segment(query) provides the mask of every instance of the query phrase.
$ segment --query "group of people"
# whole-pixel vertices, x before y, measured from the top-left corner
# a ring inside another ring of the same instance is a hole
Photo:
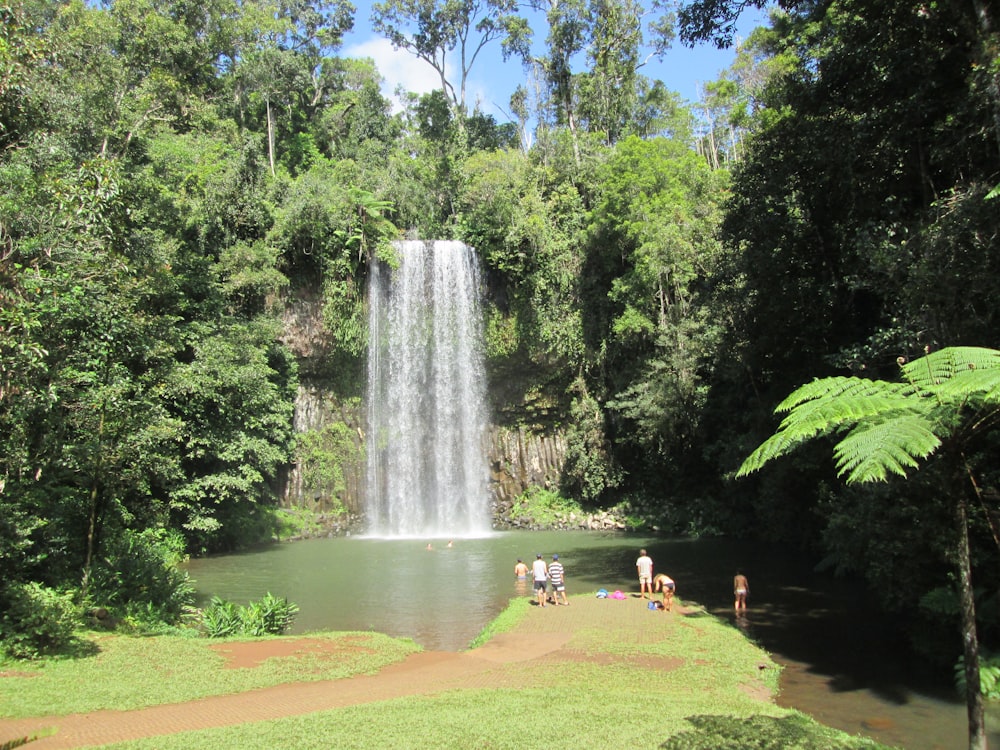
[[[553,554],[551,563],[546,563],[542,554],[537,554],[530,571],[533,581],[534,592],[538,606],[545,607],[549,601],[555,605],[562,604],[568,606],[565,582],[565,571],[558,554]],[[640,589],[640,596],[651,601],[655,593],[660,593],[662,598],[657,607],[667,612],[671,611],[676,587],[675,581],[666,574],[660,573],[654,576],[653,571],[653,561],[643,548],[636,562],[636,567]],[[733,579],[733,587],[735,600],[734,607],[737,612],[745,611],[749,588],[749,583],[747,578],[739,569]],[[526,581],[529,574],[529,567],[518,557],[514,570],[517,580]],[[547,596],[550,589],[552,593],[551,599]]]
[[[549,601],[554,605],[561,605],[569,606],[565,583],[565,571],[558,554],[553,554],[551,563],[546,563],[542,554],[537,554],[530,571],[533,581],[534,591],[538,606],[545,607]],[[518,558],[515,568],[515,576],[520,580],[526,580],[529,570],[521,558]],[[552,593],[551,600],[548,595],[550,589]]]
[[[653,561],[648,555],[646,550],[642,549],[636,563],[637,572],[639,579],[641,597],[652,599],[654,592],[661,592],[662,596],[660,607],[666,611],[671,610],[674,595],[676,588],[675,582],[668,576],[664,574],[653,575]],[[733,580],[734,598],[734,609],[738,612],[746,610],[746,604],[749,591],[749,585],[748,578],[738,569]]]
[[[641,549],[639,558],[635,561],[640,587],[640,595],[651,600],[655,592],[660,592],[662,597],[659,608],[665,611],[671,611],[676,585],[673,579],[663,573],[653,576],[653,561],[648,555],[646,549]]]

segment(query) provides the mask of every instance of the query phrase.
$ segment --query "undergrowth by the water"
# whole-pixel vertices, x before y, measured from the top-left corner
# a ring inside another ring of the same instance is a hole
[[[584,516],[584,511],[576,500],[566,497],[557,492],[534,485],[524,492],[515,499],[509,513],[509,517],[512,522],[524,521],[543,528],[557,526],[560,522],[573,516],[580,517]]]

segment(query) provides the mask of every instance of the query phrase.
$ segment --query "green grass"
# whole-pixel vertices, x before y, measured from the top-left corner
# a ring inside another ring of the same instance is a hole
[[[535,682],[554,683],[546,686],[454,691],[427,697],[412,697],[229,728],[212,729],[108,746],[106,750],[214,750],[221,747],[264,748],[286,747],[301,750],[326,750],[332,747],[358,750],[479,748],[493,750],[586,750],[590,748],[656,748],[674,737],[677,748],[772,748],[776,750],[853,750],[882,748],[876,743],[855,738],[817,724],[809,717],[737,694],[723,696],[724,690],[698,694],[667,676],[641,670],[623,670],[594,665],[572,665]],[[770,745],[754,744],[754,734],[743,737],[739,744],[717,744],[714,738],[725,732],[740,738],[740,727],[749,721],[777,728]],[[709,710],[717,721],[706,736],[697,722]],[[780,722],[794,722],[790,734]]]
[[[500,750],[586,750],[593,748],[812,750],[874,750],[883,746],[833,730],[773,702],[779,670],[767,654],[728,625],[700,610],[670,617],[637,611],[632,619],[611,617],[588,628],[581,623],[570,633],[561,656],[492,664],[472,688],[372,702],[299,716],[108,745],[108,750],[212,750],[235,747],[248,750],[355,748],[359,750],[461,748]],[[369,633],[322,635],[329,638],[366,638],[370,651],[311,664],[301,659],[273,659],[254,669],[222,669],[222,658],[208,650],[209,642],[175,638],[101,638],[99,655],[93,658],[6,668],[32,670],[38,677],[4,678],[0,703],[10,715],[29,715],[144,705],[240,691],[287,681],[330,679],[374,670],[419,649],[413,643]],[[476,638],[481,643],[502,632],[545,633],[564,633],[565,621],[535,617],[527,597],[520,597]],[[639,621],[647,636],[637,641],[634,630]],[[632,601],[608,603],[610,607],[640,606]],[[583,597],[572,597],[573,604],[584,606]]]
[[[123,710],[196,699],[207,696],[234,693],[296,681],[313,681],[344,678],[357,674],[370,674],[421,649],[411,641],[391,638],[381,633],[309,634],[309,638],[348,639],[349,645],[334,659],[319,659],[313,656],[279,657],[270,659],[252,668],[226,668],[224,656],[214,652],[210,647],[227,643],[228,639],[195,639],[173,636],[141,638],[117,635],[93,637],[97,654],[86,658],[3,663],[0,670],[15,673],[0,680],[0,715],[10,718],[83,712],[111,708]],[[358,638],[364,639],[364,650],[356,647]]]
[[[522,597],[513,600],[505,610],[482,630],[471,643],[469,648],[473,649],[481,646],[497,635],[514,629],[524,618],[530,610],[531,599]]]

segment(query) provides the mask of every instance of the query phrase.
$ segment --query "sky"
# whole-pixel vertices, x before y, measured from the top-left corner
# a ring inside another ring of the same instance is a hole
[[[424,94],[440,87],[440,78],[430,65],[404,50],[395,51],[388,41],[370,30],[370,0],[355,0],[357,10],[354,31],[345,36],[339,56],[353,58],[372,58],[384,79],[383,94],[395,103],[394,90],[401,84],[405,90]],[[720,73],[733,62],[735,49],[719,50],[707,42],[690,49],[676,41],[660,63],[654,60],[643,68],[642,73],[652,79],[658,79],[688,102],[697,102],[700,97],[700,86],[717,79]],[[514,119],[509,113],[509,99],[517,85],[525,83],[526,77],[519,61],[513,59],[503,62],[498,41],[494,41],[480,54],[472,68],[467,86],[466,100],[471,110],[478,101],[482,111],[502,122]],[[742,39],[767,17],[761,11],[748,11],[740,20],[738,27]],[[544,39],[545,29],[536,29],[536,35]]]

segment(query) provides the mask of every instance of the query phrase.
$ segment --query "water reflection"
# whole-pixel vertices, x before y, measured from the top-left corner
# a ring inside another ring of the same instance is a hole
[[[288,598],[301,606],[294,632],[317,630],[374,630],[413,639],[428,649],[463,650],[514,596],[531,596],[531,581],[514,579],[514,562],[560,553],[570,596],[602,589],[638,592],[635,563],[639,548],[646,547],[654,561],[654,573],[665,572],[677,582],[680,600],[694,600],[759,643],[783,665],[779,703],[806,712],[826,724],[910,750],[940,750],[966,746],[965,708],[949,685],[930,675],[901,648],[903,643],[891,620],[875,616],[874,603],[854,584],[815,572],[810,561],[777,547],[724,540],[671,540],[582,532],[518,532],[477,539],[432,540],[433,550],[426,550],[428,540],[330,539],[277,545],[258,552],[192,561],[189,570],[204,601],[213,594],[242,603],[270,593]],[[737,568],[751,580],[751,594],[745,614],[733,610],[732,581]],[[991,712],[990,745],[1000,748],[1000,717]]]

